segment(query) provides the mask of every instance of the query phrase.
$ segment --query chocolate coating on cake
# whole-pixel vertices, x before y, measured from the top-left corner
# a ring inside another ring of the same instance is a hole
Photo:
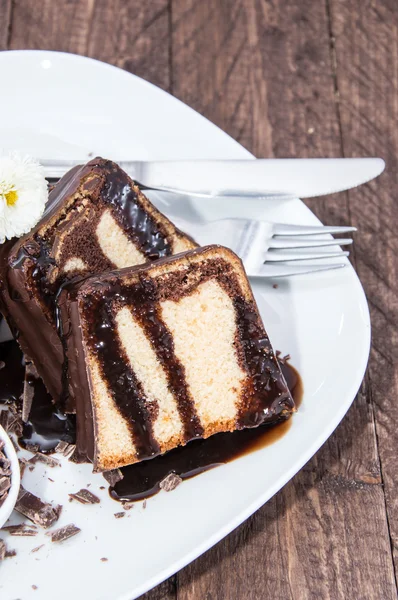
[[[186,377],[185,366],[177,356],[173,337],[162,316],[161,305],[168,301],[178,304],[182,299],[193,296],[205,283],[214,280],[232,302],[235,324],[235,359],[246,379],[239,396],[239,404],[236,408],[236,418],[218,431],[255,427],[263,423],[274,423],[289,416],[295,408],[293,401],[262,323],[253,297],[238,258],[226,249],[213,246],[158,261],[153,266],[124,269],[66,286],[59,298],[61,317],[65,323],[70,325],[66,338],[69,356],[85,356],[85,360],[73,361],[69,370],[71,382],[80,392],[78,416],[78,446],[96,465],[97,423],[95,413],[90,421],[87,416],[92,409],[92,389],[87,359],[89,354],[99,362],[102,378],[115,406],[129,427],[136,452],[135,461],[159,455],[157,440],[153,434],[153,424],[157,415],[156,398],[146,398],[120,342],[115,316],[127,307],[141,328],[165,374],[169,391],[173,394],[183,427],[183,435],[174,446],[199,437],[207,437],[218,430],[212,426],[204,428],[198,416],[196,404]],[[141,427],[136,427],[137,419],[141,421]],[[113,464],[105,468],[115,468]]]
[[[0,246],[0,308],[18,337],[22,350],[31,357],[48,390],[56,401],[67,396],[63,387],[62,368],[64,364],[64,353],[55,325],[55,298],[60,286],[77,276],[84,276],[111,270],[120,265],[114,262],[116,256],[124,265],[139,264],[197,246],[192,240],[181,232],[149,202],[135,183],[112,161],[96,158],[84,166],[72,168],[52,190],[42,219],[30,233],[19,240],[12,240]],[[108,256],[98,233],[100,221],[107,214],[114,230],[106,242],[112,250]],[[66,409],[74,412],[74,400],[72,396]],[[120,248],[115,241],[115,235],[124,240]],[[126,246],[131,249],[131,262],[125,251]]]

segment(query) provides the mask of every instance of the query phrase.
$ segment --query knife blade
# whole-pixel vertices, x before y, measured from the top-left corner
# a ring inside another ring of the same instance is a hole
[[[367,182],[381,174],[386,166],[382,158],[348,158],[326,159],[318,159],[197,160],[159,161],[116,161],[132,178],[147,188],[204,197],[225,196],[263,197],[276,196],[288,196],[305,198],[334,193],[350,189]],[[39,159],[47,178],[59,178],[68,170],[83,161],[67,160]]]

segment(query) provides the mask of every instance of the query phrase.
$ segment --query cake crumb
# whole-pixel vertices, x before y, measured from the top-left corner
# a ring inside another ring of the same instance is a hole
[[[145,509],[146,509],[147,504],[147,500],[145,499],[142,505],[142,508]]]
[[[115,518],[119,519],[124,517],[125,516],[125,512],[118,512],[114,514]]]
[[[33,590],[37,590],[38,588],[38,586],[33,584],[32,586],[31,586]]]
[[[108,558],[104,557],[100,559],[102,562],[107,562],[108,560]]]
[[[135,505],[135,502],[133,501],[123,501],[122,503],[123,509],[127,511],[133,509]]]
[[[279,285],[276,283],[274,283],[273,286],[274,289],[278,289]]]

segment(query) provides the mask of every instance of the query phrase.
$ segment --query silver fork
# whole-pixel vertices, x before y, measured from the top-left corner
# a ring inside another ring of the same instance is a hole
[[[350,238],[335,239],[329,234],[344,234],[356,231],[356,227],[320,226],[305,226],[274,223],[258,220],[229,218],[203,223],[180,222],[179,226],[193,237],[202,245],[217,243],[231,248],[243,261],[247,274],[252,277],[281,277],[330,270],[344,267],[348,262],[343,258],[348,256],[349,252],[340,250],[339,246],[348,246],[354,241]],[[329,259],[321,263],[307,261]],[[339,262],[330,262],[330,258],[338,258]]]

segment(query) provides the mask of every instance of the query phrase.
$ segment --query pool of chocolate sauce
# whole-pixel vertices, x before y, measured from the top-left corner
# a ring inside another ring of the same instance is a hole
[[[187,479],[253,451],[271,444],[285,435],[291,426],[291,419],[272,425],[264,425],[256,428],[233,432],[217,434],[205,440],[195,440],[182,447],[177,448],[163,455],[122,468],[123,479],[110,489],[110,496],[117,500],[140,500],[156,494],[160,489],[159,483],[170,473],[175,473],[183,479]],[[36,446],[40,452],[52,452],[60,440],[70,443],[75,443],[75,416],[62,414],[54,405],[41,380],[32,377],[26,382],[34,388],[34,398],[28,422],[24,424],[22,437],[18,440],[21,446]],[[23,392],[25,371],[24,358],[15,340],[0,343],[0,404],[19,400]],[[289,388],[294,398],[296,407],[300,405],[303,392],[301,379],[297,371],[288,362],[281,360],[281,367]]]
[[[137,501],[154,495],[160,491],[159,483],[169,474],[174,473],[185,479],[193,477],[205,471],[271,444],[285,435],[291,426],[293,420],[289,419],[274,425],[264,425],[253,429],[217,434],[205,440],[195,440],[190,442],[185,446],[174,449],[163,455],[122,468],[123,479],[110,488],[110,496],[117,500],[124,500]],[[281,361],[281,367],[289,388],[294,398],[297,408],[301,403],[303,391],[302,381],[297,371],[289,363]]]
[[[65,415],[54,405],[50,396],[47,392],[41,379],[29,376],[26,384],[33,387],[34,394],[29,419],[23,426],[23,432],[18,441],[22,447],[36,446],[38,450],[45,453],[53,451],[60,441],[75,443],[75,415]],[[16,341],[12,340],[0,343],[0,399],[0,403],[19,402],[24,389],[25,367],[24,357]]]

